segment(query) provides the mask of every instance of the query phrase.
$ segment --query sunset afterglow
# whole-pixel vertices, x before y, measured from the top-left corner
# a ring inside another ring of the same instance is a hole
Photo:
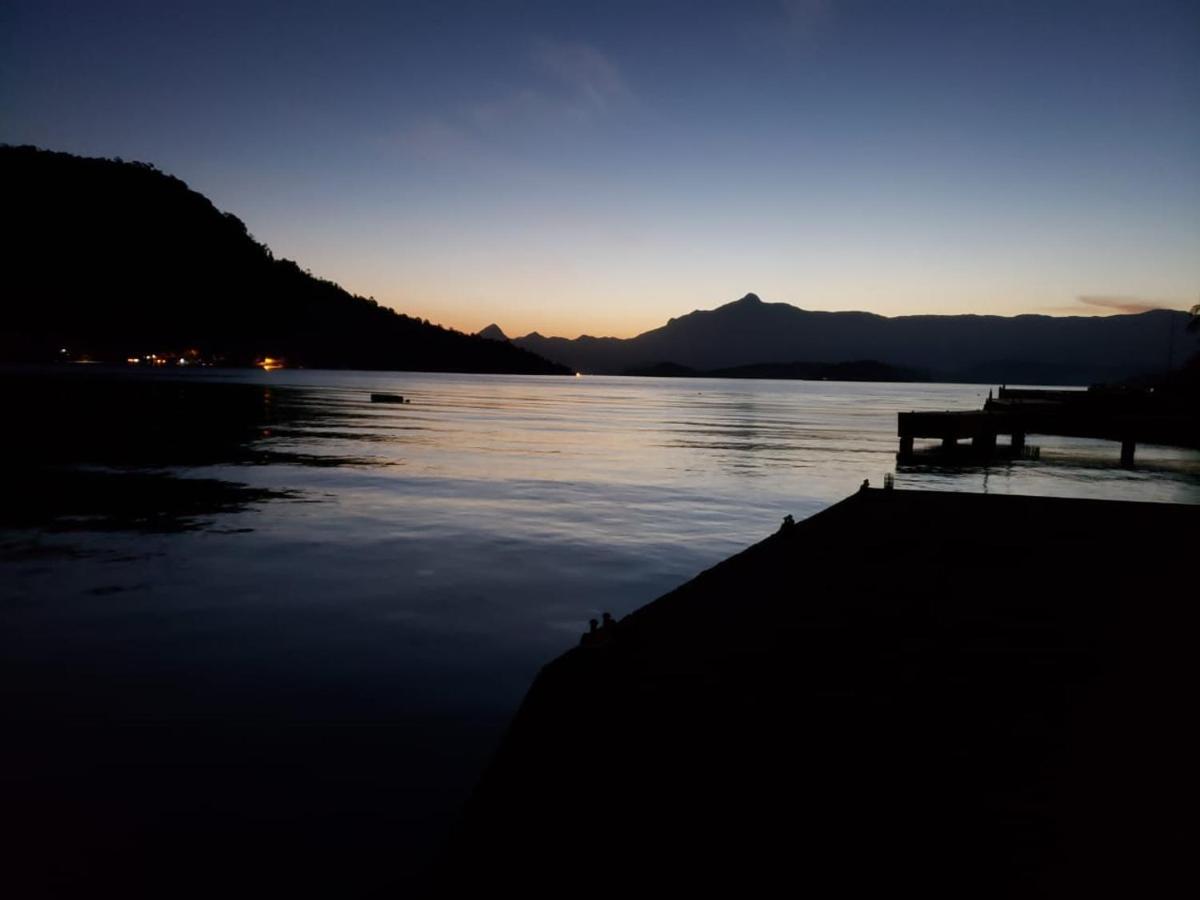
[[[1200,0],[4,0],[0,5],[0,182],[6,228],[0,379],[6,409],[0,535],[0,752],[6,832],[5,896],[139,900],[626,895],[984,896],[1164,896],[1195,875],[1180,826],[1195,759],[1179,738],[1194,702],[1196,541],[1200,520]]]
[[[1183,309],[1197,301],[1200,239],[1200,13],[1192,2],[905,3],[821,0],[716,4],[697,17],[692,4],[434,3],[304,3],[278,8],[227,3],[170,5],[17,2],[4,16],[1,140],[153,162],[240,216],[275,253],[401,311],[472,332],[494,321],[508,333],[633,335],[697,308],[710,308],[750,292],[810,309],[860,309],[883,313],[1111,313],[1091,298]]]

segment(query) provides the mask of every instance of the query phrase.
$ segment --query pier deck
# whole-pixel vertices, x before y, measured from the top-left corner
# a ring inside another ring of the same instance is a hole
[[[898,413],[899,460],[912,459],[915,439],[939,439],[946,450],[953,450],[961,440],[969,440],[974,451],[988,453],[996,451],[998,436],[1009,436],[1011,452],[1020,452],[1029,434],[1088,438],[1120,442],[1122,465],[1132,465],[1137,444],[1144,443],[1200,448],[1200,421],[1197,416],[1142,395],[1127,396],[1088,391],[1044,391],[1001,388],[997,400],[990,397],[983,410]]]
[[[1186,741],[1197,674],[1197,607],[1191,600],[1200,506],[868,489],[759,543],[619,621],[605,641],[579,647],[546,666],[531,689],[460,825],[447,876],[479,884],[520,883],[526,895],[559,895],[573,886],[643,892],[769,894],[786,884],[813,896],[875,896],[914,884],[922,897],[1002,897],[1166,894],[1192,871],[1178,789],[1194,766],[1194,742]]]

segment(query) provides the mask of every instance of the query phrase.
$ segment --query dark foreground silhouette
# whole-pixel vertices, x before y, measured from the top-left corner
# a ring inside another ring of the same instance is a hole
[[[0,361],[43,362],[62,359],[117,361],[154,358],[246,366],[267,360],[308,367],[570,375],[567,369],[513,345],[464,334],[392,311],[301,269],[294,261],[277,258],[232,213],[223,213],[185,183],[143,163],[80,157],[33,148],[0,145],[0,181],[8,221],[0,341]]]
[[[1187,741],[1196,679],[1195,538],[1200,532],[1200,507],[865,489],[853,497],[769,538],[620,621],[547,666],[536,680],[460,824],[444,874],[448,892],[506,884],[537,895],[579,889],[772,892],[825,896],[1161,895],[1180,878],[1188,851],[1177,798],[1195,758]]]

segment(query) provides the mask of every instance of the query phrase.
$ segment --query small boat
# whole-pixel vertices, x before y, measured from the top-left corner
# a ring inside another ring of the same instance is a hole
[[[380,403],[394,403],[401,404],[409,402],[402,395],[385,393],[370,393],[371,402]]]

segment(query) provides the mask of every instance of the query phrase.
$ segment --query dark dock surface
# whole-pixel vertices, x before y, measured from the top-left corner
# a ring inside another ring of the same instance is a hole
[[[652,890],[831,895],[1051,896],[1174,895],[1191,879],[1183,788],[1195,766],[1191,733],[1197,670],[1196,560],[1200,507],[937,492],[865,490],[807,520],[791,525],[637,611],[543,668],[462,820],[446,868],[446,888],[518,886],[524,895],[607,889],[640,894]]]
[[[959,441],[969,440],[974,453],[994,454],[1000,434],[1009,436],[1011,453],[1020,454],[1028,435],[1035,434],[1098,439],[1121,443],[1121,464],[1133,465],[1137,444],[1155,444],[1200,448],[1200,409],[1195,408],[1194,397],[1159,396],[1148,392],[1123,392],[1108,390],[1055,390],[1000,388],[996,399],[990,396],[983,409],[975,411],[916,411],[898,414],[899,457],[903,462],[914,458],[914,439],[940,439],[943,450],[954,451]]]

